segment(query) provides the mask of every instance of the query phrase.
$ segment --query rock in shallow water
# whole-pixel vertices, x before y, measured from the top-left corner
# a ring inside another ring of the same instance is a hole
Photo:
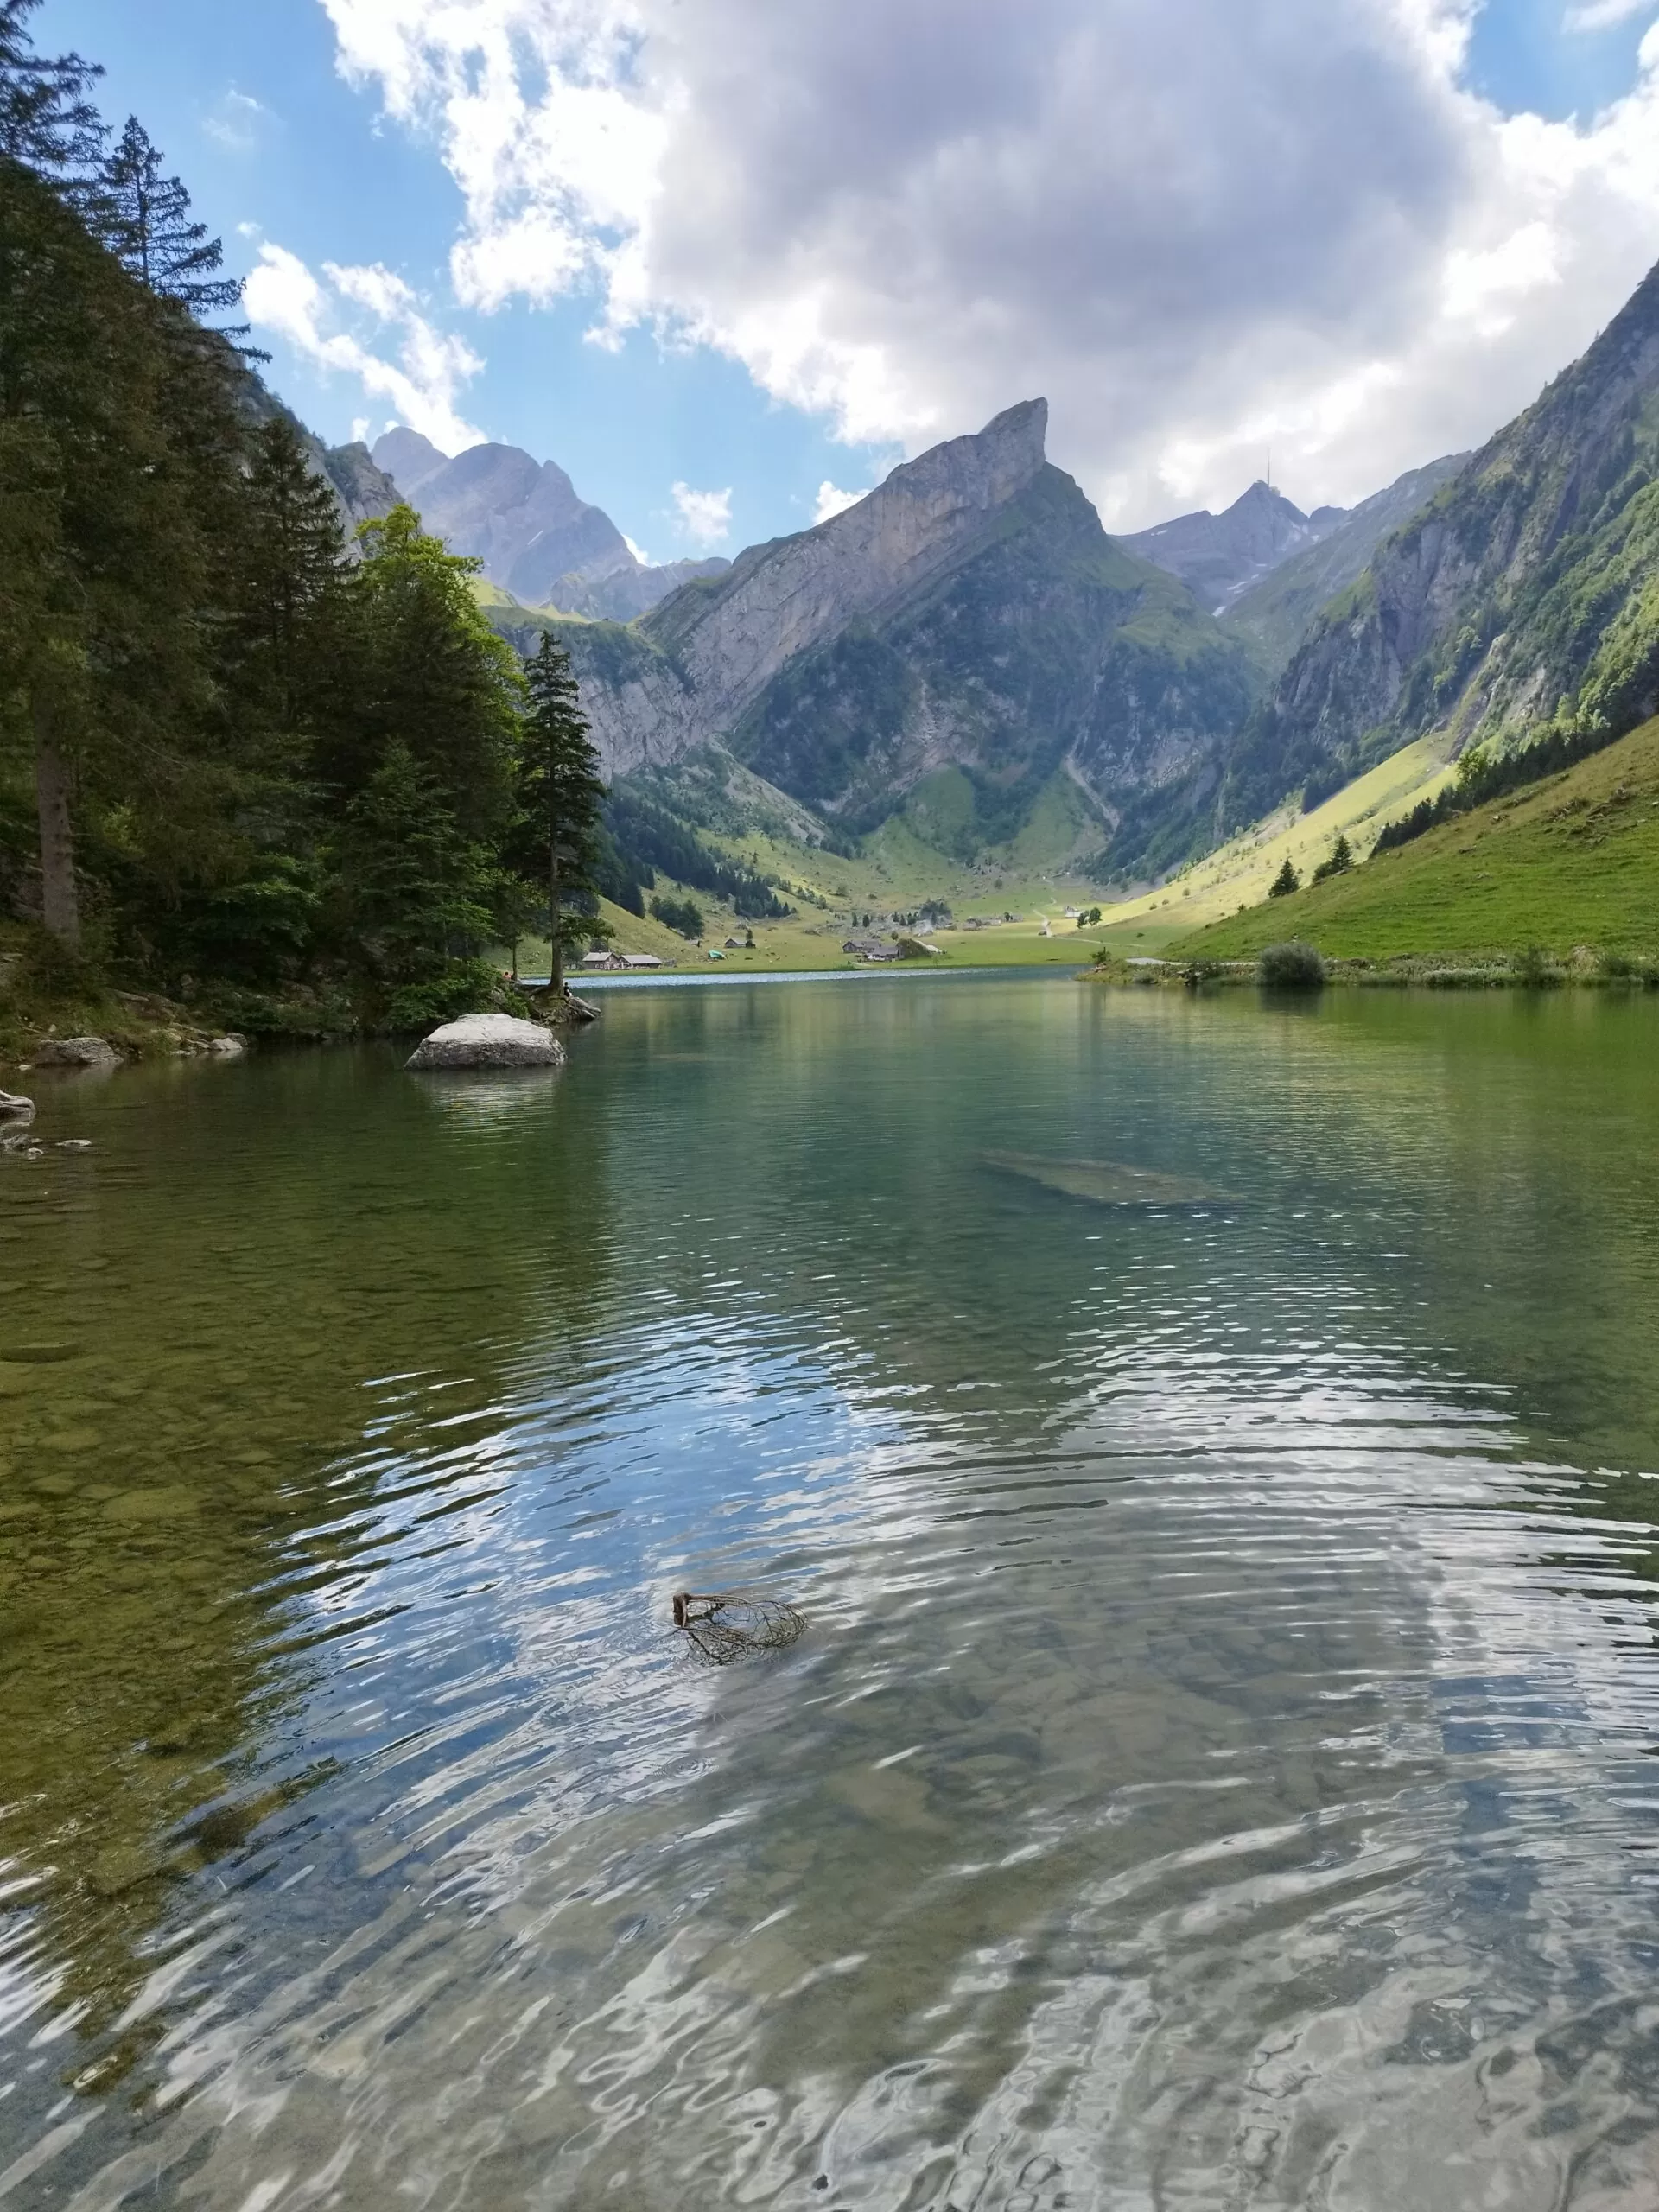
[[[562,1065],[565,1058],[563,1046],[542,1026],[502,1014],[469,1015],[440,1027],[426,1038],[405,1064],[412,1070],[484,1068],[553,1067]]]
[[[93,1035],[60,1039],[47,1039],[33,1049],[33,1060],[36,1065],[60,1065],[90,1067],[107,1067],[118,1065],[122,1056],[105,1040]]]
[[[27,1096],[8,1093],[0,1089],[0,1120],[31,1121],[35,1111],[34,1101]]]

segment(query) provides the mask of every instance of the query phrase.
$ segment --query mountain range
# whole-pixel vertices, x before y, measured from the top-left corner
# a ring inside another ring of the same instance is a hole
[[[420,512],[425,527],[445,538],[452,550],[480,558],[484,576],[528,606],[550,605],[567,613],[626,621],[643,614],[688,580],[723,571],[729,564],[721,558],[653,565],[642,563],[606,512],[578,498],[569,475],[554,462],[538,463],[520,448],[486,442],[451,458],[414,429],[399,425],[378,439],[372,461]]]
[[[1290,558],[1318,545],[1347,518],[1344,510],[1325,505],[1307,515],[1260,479],[1219,516],[1202,510],[1121,538],[1119,542],[1141,557],[1179,577],[1213,613],[1221,614],[1250,587]]]
[[[655,785],[741,781],[748,805],[769,798],[794,836],[842,842],[896,817],[934,849],[962,859],[1008,852],[1116,879],[1156,875],[1299,794],[1310,804],[1402,744],[1429,736],[1443,759],[1465,746],[1514,747],[1543,730],[1619,733],[1659,703],[1659,270],[1585,355],[1479,452],[1433,461],[1353,508],[1300,509],[1261,481],[1220,514],[1199,512],[1115,539],[1075,483],[1046,460],[1046,404],[1033,399],[898,467],[877,490],[823,524],[721,561],[645,566],[603,512],[579,499],[565,471],[511,447],[486,444],[451,458],[410,429],[317,455],[350,514],[402,495],[499,588],[490,618],[523,645],[551,627],[569,646],[608,776]]]
[[[1225,744],[1263,688],[1254,658],[1175,578],[1110,540],[1078,486],[1045,459],[1046,404],[1035,399],[1007,410],[979,434],[951,441],[895,469],[878,490],[816,528],[747,550],[724,574],[691,582],[635,624],[562,626],[608,774],[658,771],[709,747],[721,748],[843,836],[861,834],[897,812],[938,849],[963,856],[1016,839],[1039,818],[1050,849],[1092,854],[1109,841],[1140,850],[1160,823],[1162,792]]]
[[[1129,538],[1111,538],[1075,482],[1046,461],[1046,404],[1033,399],[900,467],[872,494],[814,529],[747,550],[722,574],[690,583],[632,624],[560,623],[609,776],[656,778],[696,757],[723,756],[816,817],[833,838],[861,835],[896,816],[933,847],[961,860],[998,850],[1118,876],[1160,873],[1230,827],[1217,816],[1230,753],[1319,604],[1360,574],[1381,537],[1456,469],[1451,460],[1415,473],[1351,512],[1327,507],[1309,517],[1260,484],[1222,515],[1196,514]]]

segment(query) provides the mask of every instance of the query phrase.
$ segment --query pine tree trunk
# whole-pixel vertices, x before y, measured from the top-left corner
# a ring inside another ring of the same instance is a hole
[[[556,836],[550,843],[550,990],[556,997],[562,995],[564,986],[562,943],[560,935],[559,870]]]
[[[35,715],[36,741],[36,789],[42,893],[42,918],[47,930],[69,950],[79,949],[80,923],[74,866],[73,836],[69,808],[69,772],[52,734],[48,709],[37,702]]]

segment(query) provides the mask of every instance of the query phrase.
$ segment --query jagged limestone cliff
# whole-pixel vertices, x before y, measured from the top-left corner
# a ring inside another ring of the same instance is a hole
[[[1473,742],[1506,747],[1525,742],[1542,728],[1628,730],[1659,708],[1659,270],[1656,270],[1586,353],[1463,467],[1414,518],[1381,545],[1358,582],[1322,613],[1236,748],[1223,801],[1224,821],[1245,822],[1301,783],[1325,791],[1411,739],[1438,731],[1449,752]]]
[[[896,470],[875,493],[816,529],[747,550],[724,575],[691,583],[635,626],[569,625],[564,634],[609,773],[662,766],[710,743],[723,743],[758,773],[837,824],[855,831],[906,807],[921,830],[964,851],[1013,836],[1044,793],[1065,789],[1116,866],[1140,867],[1190,841],[1226,744],[1259,689],[1248,652],[1214,622],[1179,581],[1116,544],[1075,483],[1045,461],[1046,404],[1033,400],[1004,412],[977,435],[952,440]]]
[[[1250,637],[1260,648],[1264,663],[1276,676],[1286,665],[1321,610],[1359,578],[1382,542],[1416,514],[1469,461],[1468,454],[1448,456],[1403,474],[1395,483],[1340,515],[1334,526],[1287,556],[1230,601],[1222,616],[1225,625]]]

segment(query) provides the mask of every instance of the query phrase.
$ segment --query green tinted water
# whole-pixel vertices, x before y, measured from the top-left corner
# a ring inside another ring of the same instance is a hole
[[[0,2181],[7,2205],[966,2207],[1626,2207],[1659,2198],[1659,1665],[1654,1646],[1659,1395],[1659,1011],[1643,999],[1338,997],[1287,1010],[1033,980],[872,979],[613,993],[562,1077],[411,1078],[378,1050],[31,1083],[43,1140],[89,1136],[92,1152],[0,1158]],[[809,1626],[785,1653],[710,1669],[668,1625],[668,1592],[747,1585],[794,1599]]]

